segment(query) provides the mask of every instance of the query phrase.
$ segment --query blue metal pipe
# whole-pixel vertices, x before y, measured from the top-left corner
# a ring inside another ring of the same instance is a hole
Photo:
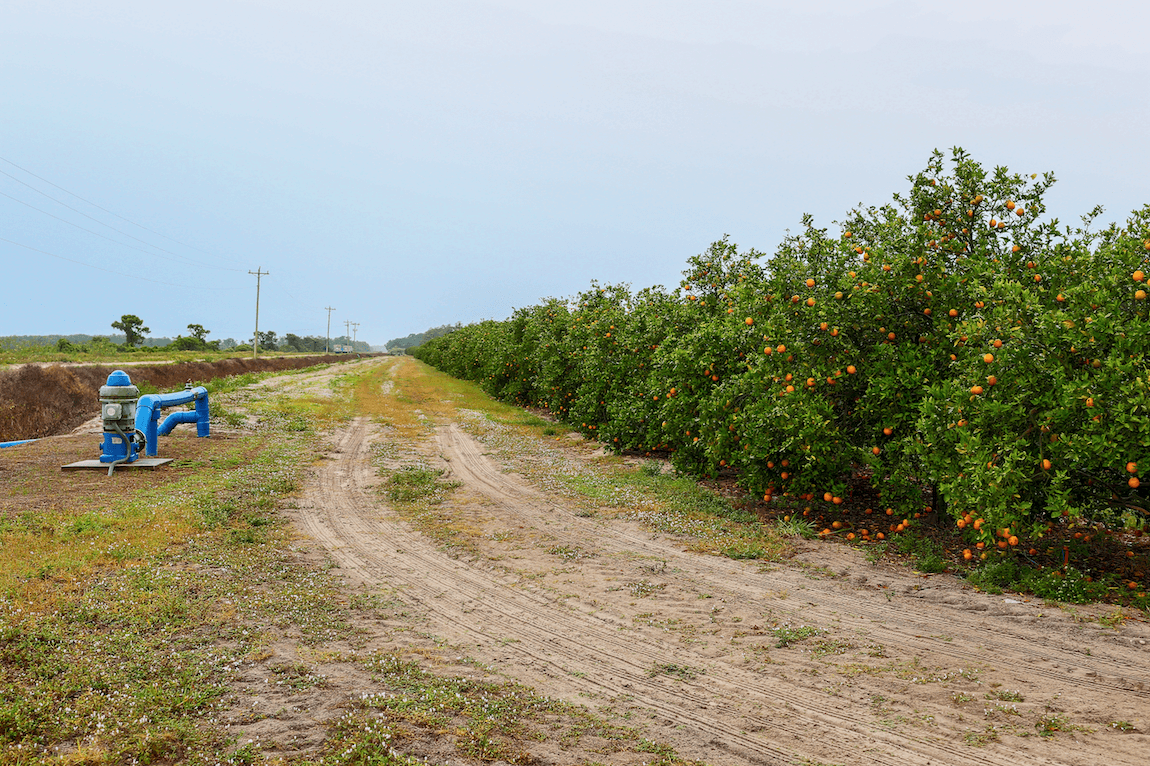
[[[37,439],[31,439],[27,440],[20,440],[16,441],[0,442],[0,448],[10,447],[37,441]]]
[[[169,435],[176,425],[184,423],[191,423],[199,421],[199,416],[197,412],[184,410],[175,412],[167,416],[159,426],[158,431],[158,436],[165,436]]]
[[[197,423],[197,436],[202,437],[210,436],[208,393],[206,388],[202,387],[165,394],[148,394],[141,397],[137,405],[135,425],[136,429],[144,433],[146,456],[156,456],[158,452],[158,436],[168,435],[175,426],[181,423],[193,422]],[[195,402],[195,411],[171,413],[160,427],[160,417],[162,409],[189,403]]]

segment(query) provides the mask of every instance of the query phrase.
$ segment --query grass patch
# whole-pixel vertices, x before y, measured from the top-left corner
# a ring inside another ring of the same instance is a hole
[[[405,466],[389,474],[384,484],[386,497],[392,502],[409,504],[420,502],[428,504],[437,504],[443,501],[450,490],[459,486],[459,482],[447,482],[439,480],[444,473],[443,469],[430,469],[417,466]]]
[[[945,552],[939,544],[931,539],[910,534],[902,534],[894,537],[893,544],[897,551],[912,558],[916,569],[925,573],[939,573],[947,570],[947,563],[945,557]]]
[[[0,528],[0,763],[30,763],[68,757],[87,764],[218,762],[230,756],[229,734],[216,720],[239,667],[257,653],[265,632],[293,630],[306,645],[350,637],[354,632],[338,602],[334,585],[323,572],[289,563],[289,534],[276,508],[297,488],[304,464],[316,450],[310,435],[325,409],[307,403],[280,409],[301,419],[245,436],[178,442],[187,455],[156,474],[117,475],[113,483],[76,475],[69,479],[79,491],[56,493],[51,509],[6,520]],[[291,687],[322,682],[291,666],[271,670]],[[33,472],[4,479],[31,488],[39,481]]]
[[[274,506],[296,487],[302,456],[309,454],[308,444],[258,435],[225,442],[198,442],[209,454],[184,466],[183,475],[159,488],[146,485],[87,504],[62,502],[36,529],[10,523],[0,533],[0,546],[8,559],[0,576],[0,747],[2,763],[31,763],[48,753],[76,751],[90,764],[221,760],[230,747],[225,729],[212,723],[238,667],[256,648],[261,626],[294,626],[308,643],[348,636],[351,629],[341,613],[333,609],[334,590],[321,573],[283,564],[288,537]]]
[[[826,631],[810,626],[801,625],[792,627],[788,624],[771,628],[771,632],[776,638],[775,648],[783,648],[795,643],[803,641],[811,637],[824,634]]]
[[[1000,594],[1005,590],[1028,593],[1050,600],[1071,603],[1090,603],[1101,600],[1109,593],[1120,589],[1114,577],[1105,577],[1094,579],[1072,566],[1056,569],[1037,570],[1008,559],[988,563],[970,572],[967,580],[978,589],[989,593]]]
[[[803,539],[814,539],[818,537],[818,531],[813,523],[805,519],[793,517],[787,520],[781,519],[775,520],[772,525],[775,532],[782,537],[799,537]]]
[[[337,722],[326,744],[322,763],[328,766],[359,764],[416,764],[421,762],[402,752],[415,742],[426,738],[429,729],[448,739],[460,755],[484,762],[497,761],[514,764],[534,764],[538,761],[525,747],[525,743],[558,740],[565,751],[578,747],[602,753],[658,753],[662,764],[685,764],[670,746],[641,738],[634,730],[605,723],[584,708],[537,695],[530,688],[509,681],[495,681],[473,675],[439,675],[395,654],[381,653],[364,659],[364,664],[387,690],[363,695],[350,705],[350,710]]]

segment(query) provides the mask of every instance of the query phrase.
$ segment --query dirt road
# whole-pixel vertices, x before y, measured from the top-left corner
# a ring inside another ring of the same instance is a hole
[[[602,514],[516,474],[524,459],[572,471],[590,469],[564,442],[509,436],[469,415],[438,424],[428,438],[401,447],[409,455],[444,468],[461,485],[446,502],[473,531],[466,553],[447,548],[415,530],[380,501],[371,445],[383,439],[379,426],[361,417],[333,435],[329,453],[294,513],[298,530],[330,555],[352,588],[386,587],[424,622],[424,630],[546,695],[580,703],[614,720],[636,726],[686,757],[717,764],[1146,764],[1150,741],[1150,628],[1102,606],[1069,608],[1017,596],[980,594],[950,575],[924,576],[902,567],[868,563],[861,552],[841,545],[799,542],[801,553],[785,563],[766,565],[689,552],[681,534],[649,531],[639,515]]]

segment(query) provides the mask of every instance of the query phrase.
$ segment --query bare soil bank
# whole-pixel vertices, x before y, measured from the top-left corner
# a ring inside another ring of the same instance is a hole
[[[24,365],[0,372],[0,442],[45,437],[68,432],[98,412],[98,392],[116,366],[102,365]],[[201,382],[246,373],[298,369],[318,364],[344,362],[360,358],[353,355],[316,355],[312,356],[261,358],[230,358],[212,362],[183,362],[167,364],[132,365],[128,370],[134,384],[147,383],[160,389],[176,389],[189,380]]]

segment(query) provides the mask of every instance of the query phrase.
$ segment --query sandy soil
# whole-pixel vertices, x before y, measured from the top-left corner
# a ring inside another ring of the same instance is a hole
[[[363,621],[357,642],[309,649],[292,632],[278,636],[236,680],[235,706],[225,715],[239,739],[278,743],[265,754],[305,758],[319,750],[329,726],[353,699],[374,688],[370,676],[341,654],[382,650],[423,656],[451,674],[479,673],[464,657],[546,695],[586,706],[615,723],[636,727],[652,740],[670,743],[681,756],[718,764],[1045,764],[1093,766],[1148,763],[1150,738],[1150,625],[1135,619],[1116,619],[1113,606],[1068,607],[1012,595],[983,595],[951,575],[925,576],[895,565],[869,563],[860,551],[837,544],[798,541],[799,555],[781,564],[739,561],[689,552],[687,539],[566,497],[538,471],[516,473],[528,464],[578,471],[595,450],[566,439],[507,444],[506,435],[465,414],[418,442],[402,443],[367,419],[357,419],[333,434],[296,506],[287,510],[299,535],[296,557],[329,566],[346,581],[346,601],[375,593],[392,606]],[[385,445],[397,463],[417,460],[447,469],[447,477],[461,483],[445,507],[473,531],[470,549],[447,548],[414,529],[380,500],[373,445]],[[538,763],[643,763],[643,754],[576,752],[542,743],[533,751]],[[341,369],[271,378],[260,385],[288,393],[322,395]],[[305,666],[326,680],[303,691],[276,684],[295,666]],[[429,733],[420,754],[434,763],[459,763],[464,759]],[[780,647],[785,631],[811,634]]]
[[[531,485],[459,423],[444,424],[426,442],[401,448],[447,468],[460,487],[448,502],[477,532],[477,549],[462,557],[415,531],[379,501],[371,445],[384,437],[375,425],[359,419],[332,436],[329,459],[322,462],[293,516],[300,533],[337,565],[351,592],[376,589],[395,595],[428,633],[543,694],[583,704],[674,746],[680,755],[717,764],[1146,764],[1150,745],[1150,630],[1144,621],[1105,619],[1114,609],[1103,606],[1069,608],[1016,596],[981,594],[949,575],[925,576],[897,566],[869,564],[855,549],[836,544],[800,543],[801,553],[789,562],[767,566],[688,552],[678,535],[651,533],[635,522],[593,513],[560,495]],[[564,446],[539,444],[540,460],[568,461]],[[814,629],[804,640],[780,646],[780,630]]]

